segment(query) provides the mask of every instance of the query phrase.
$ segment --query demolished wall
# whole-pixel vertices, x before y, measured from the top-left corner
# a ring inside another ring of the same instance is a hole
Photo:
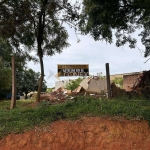
[[[59,81],[55,82],[55,90],[60,89],[58,88],[64,87],[68,84],[66,83],[69,83],[69,80],[62,80],[64,81]]]
[[[125,96],[129,98],[133,98],[137,97],[142,98],[150,99],[150,71],[144,71],[142,72],[135,73],[129,74],[125,74],[123,77],[123,89],[117,88],[114,83],[111,84],[112,96],[113,97],[118,97]]]
[[[123,89],[127,90],[125,91],[129,91],[133,90],[133,87],[139,82],[141,77],[143,76],[143,72],[139,72],[137,73],[127,74],[123,75]]]
[[[94,77],[92,78],[87,78],[83,80],[80,84],[80,86],[84,88],[88,93],[94,93],[99,94],[103,91],[107,92],[107,89],[106,78],[102,79],[98,77]]]

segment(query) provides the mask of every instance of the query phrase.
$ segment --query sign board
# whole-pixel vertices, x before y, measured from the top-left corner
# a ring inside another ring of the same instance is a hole
[[[72,64],[74,65],[70,64],[71,65],[63,64],[58,64],[58,76],[64,76],[62,77],[67,76],[89,76],[89,65],[87,64]]]

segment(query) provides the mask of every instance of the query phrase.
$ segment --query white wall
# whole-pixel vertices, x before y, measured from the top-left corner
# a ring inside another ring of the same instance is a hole
[[[89,79],[87,78],[83,80],[80,84],[81,88],[82,87],[87,91],[91,93],[101,93],[101,91],[103,91],[107,92],[107,84],[106,79],[98,79],[100,78],[94,79]]]
[[[65,87],[66,85],[69,81],[70,80],[66,80],[62,81],[59,81],[55,82],[55,90],[56,90],[61,87]]]

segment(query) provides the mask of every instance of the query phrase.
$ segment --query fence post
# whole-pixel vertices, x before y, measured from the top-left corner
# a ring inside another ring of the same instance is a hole
[[[110,79],[109,67],[109,63],[106,63],[106,76],[107,86],[108,98],[111,99],[111,92]]]
[[[15,57],[13,54],[12,59],[12,89],[11,102],[10,109],[12,109],[16,107],[16,72],[15,61]]]

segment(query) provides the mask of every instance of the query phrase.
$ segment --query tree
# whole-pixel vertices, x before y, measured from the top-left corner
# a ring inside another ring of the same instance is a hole
[[[3,63],[5,67],[10,67],[11,65],[11,48],[10,47],[5,40],[1,37],[0,38],[0,54],[1,60]]]
[[[0,60],[2,64],[1,65],[6,68],[9,68],[10,70],[12,63],[11,65],[11,60],[12,54],[15,55],[16,63],[17,61],[16,66],[17,70],[23,71],[22,70],[26,65],[27,61],[32,59],[33,60],[31,56],[25,52],[19,53],[18,53],[13,54],[12,50],[13,52],[12,48],[7,41],[8,40],[3,39],[5,38],[0,37]],[[37,60],[35,59],[34,59],[35,61]]]
[[[39,72],[36,72],[31,69],[25,69],[23,70],[20,72],[21,71],[17,71],[17,92],[20,93],[21,96],[24,92],[26,96],[24,97],[27,98],[27,94],[30,92],[37,91],[38,89],[38,85],[40,74]],[[42,91],[43,92],[45,92],[47,88],[45,79],[43,82]]]
[[[6,94],[9,93],[10,93],[11,89],[12,81],[11,83],[12,78],[11,67],[11,57],[10,53],[11,55],[11,50],[9,46],[4,39],[0,37],[0,59],[1,57],[0,62],[0,73],[1,71],[0,80],[0,97],[6,97]]]
[[[30,21],[28,17],[30,16],[28,14],[30,9],[29,4],[30,4],[28,0],[3,0],[0,3],[0,8],[1,6],[0,13],[0,56],[2,56],[4,61],[9,62],[10,62],[11,56],[10,57],[11,54],[15,55],[16,63],[17,61],[16,68],[20,68],[24,67],[27,61],[34,60],[32,61],[37,62],[37,59],[34,57],[30,55],[30,45],[32,42],[32,40],[28,37],[32,35],[30,35],[24,36],[26,35],[22,33],[27,30],[31,27],[27,25],[27,21]],[[26,47],[22,47],[25,46],[20,44],[22,43],[26,45]],[[20,39],[20,43],[19,41]]]
[[[12,93],[12,97],[10,109],[11,107],[11,109],[15,107],[16,103],[16,88],[15,83],[16,85],[15,78],[15,72],[14,70],[11,74],[12,67],[15,66],[16,69],[20,72],[22,71],[26,64],[27,60],[33,60],[33,57],[32,57],[26,52],[17,53],[13,54],[13,47],[9,44],[7,40],[1,37],[0,38],[0,56],[2,64],[1,64],[0,68],[1,74],[0,81],[2,85],[0,85],[1,86],[0,91],[0,96],[2,97],[6,97],[6,94],[11,93]],[[14,59],[16,63],[15,64],[11,62],[11,59],[14,58],[13,61]],[[37,60],[35,59],[34,59],[35,61]],[[12,80],[13,82],[10,81]],[[7,84],[7,88],[6,86]]]
[[[117,46],[121,46],[127,43],[128,43],[130,48],[135,48],[137,40],[136,39],[132,37],[132,32],[133,33],[140,29],[144,30],[138,35],[142,37],[141,40],[142,42],[145,46],[145,57],[149,56],[150,54],[150,17],[149,19],[150,13],[150,1],[148,0],[95,0],[83,0],[83,6],[81,18],[80,23],[80,28],[83,34],[89,34],[96,40],[106,40],[106,42],[112,43],[113,41],[113,34],[115,34],[117,41],[116,39],[116,44]]]
[[[16,106],[16,93],[17,95],[16,88],[16,67],[15,56],[13,55],[11,59],[12,69],[12,92],[11,99],[10,110],[15,108]]]
[[[10,43],[16,44],[14,43],[16,42],[12,40],[15,36],[17,31],[23,29],[28,18],[28,14],[29,10],[30,9],[28,0],[10,0],[3,0],[0,4],[1,9],[0,10],[0,36],[8,40],[9,38]]]
[[[114,82],[118,87],[123,88],[123,78],[121,77],[116,77],[112,80],[113,84]]]
[[[10,89],[11,85],[11,68],[10,67],[6,67],[4,63],[1,61],[0,62],[0,93],[4,90]]]
[[[62,52],[63,48],[64,48],[70,45],[67,42],[68,35],[66,29],[62,26],[62,22],[67,22],[70,24],[77,19],[78,19],[77,11],[78,7],[73,7],[70,3],[65,0],[29,0],[25,1],[23,0],[17,1],[17,0],[12,3],[8,0],[7,2],[3,3],[2,8],[0,14],[4,15],[0,19],[1,26],[0,27],[2,32],[0,34],[2,34],[7,39],[11,46],[15,48],[18,53],[23,51],[23,50],[20,46],[20,45],[24,45],[24,47],[27,47],[26,51],[30,49],[31,50],[36,50],[39,59],[41,70],[41,76],[39,82],[37,98],[36,99],[38,103],[40,100],[40,92],[41,92],[44,75],[44,72],[43,55],[53,56],[55,53],[59,53]],[[4,24],[8,25],[12,27],[10,30],[5,30],[9,27],[5,27]]]

